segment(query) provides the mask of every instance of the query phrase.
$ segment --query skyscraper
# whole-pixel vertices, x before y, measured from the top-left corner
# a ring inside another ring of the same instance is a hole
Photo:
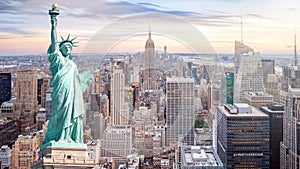
[[[294,169],[299,167],[300,163],[299,164],[300,154],[300,125],[299,121],[300,121],[299,115],[300,105],[300,66],[287,66],[283,68],[283,75],[282,88],[280,92],[280,103],[284,105],[285,109],[283,116],[283,141],[280,146],[280,168],[285,169]]]
[[[103,134],[105,129],[105,122],[103,114],[98,112],[94,112],[93,129],[92,127],[93,137],[95,139],[99,139],[103,138]]]
[[[123,114],[124,106],[124,94],[125,90],[124,85],[125,85],[124,72],[122,66],[123,62],[115,62],[113,67],[112,74],[110,90],[110,99],[111,119],[110,121],[111,125],[120,125],[125,124],[128,120],[128,116]]]
[[[51,93],[52,95],[52,90],[48,91],[46,93],[45,105],[46,113],[46,119],[49,120],[50,118],[50,117],[52,110],[52,100]]]
[[[38,84],[37,96],[38,104],[42,106],[41,107],[45,108],[46,104],[45,106],[46,98],[46,93],[50,88],[49,84],[50,82],[50,77],[41,77],[40,79],[39,77],[37,84],[38,82],[37,86]]]
[[[270,59],[262,59],[262,63],[263,75],[263,80],[265,83],[269,74],[274,74],[275,72],[275,61]]]
[[[94,82],[92,88],[93,93],[95,93],[100,94],[101,92],[101,76],[100,72],[95,72],[94,75]]]
[[[146,40],[145,51],[144,67],[145,69],[143,75],[144,76],[143,85],[143,90],[155,90],[156,88],[156,83],[155,68],[156,70],[155,61],[155,49],[154,42],[151,38],[151,33],[149,30],[149,37],[147,41]]]
[[[178,143],[179,138],[183,138],[183,141],[189,145],[194,145],[194,125],[195,121],[194,108],[194,78],[175,77],[171,78],[167,76],[166,92],[167,90],[166,97],[167,98],[166,105],[166,121],[167,125],[166,136],[166,145],[168,146],[173,143]]]
[[[281,143],[280,150],[281,151],[280,164],[282,169],[294,169],[299,167],[300,149],[300,127],[298,113],[300,109],[300,88],[296,88],[290,87],[288,93],[286,101],[285,111],[283,119],[283,142]]]
[[[280,102],[280,87],[281,87],[280,83],[281,79],[281,75],[273,74],[269,74],[267,79],[264,83],[264,88],[266,93],[271,94],[273,96],[274,102],[280,103],[278,102]]]
[[[37,83],[37,72],[33,71],[19,71],[21,72],[17,72],[16,84],[17,92],[16,98],[17,98],[15,105],[15,110],[18,115],[26,115],[32,117],[30,118],[35,118],[35,114],[36,114],[38,110],[37,108],[38,104],[37,95],[37,88],[38,90]]]
[[[269,104],[268,106],[262,107],[261,106],[260,110],[265,113],[269,116],[270,131],[269,136],[270,134],[270,168],[273,169],[279,169],[280,167],[280,143],[283,139],[283,117],[284,109],[283,105],[273,104]]]
[[[254,53],[253,49],[237,41],[235,43],[235,64],[234,62],[235,69],[235,73],[234,71],[235,76],[234,97],[234,102],[236,103],[243,102],[245,92],[263,92],[264,90],[263,81],[262,62],[259,53]]]
[[[3,102],[8,101],[11,99],[11,73],[1,72],[0,73],[0,106]]]
[[[233,104],[233,97],[234,93],[233,95],[234,87],[234,74],[231,72],[226,72],[225,74],[225,78],[226,92],[225,96],[226,100],[226,103],[229,104]]]
[[[268,115],[264,114],[259,110],[246,104],[242,103],[236,104],[235,102],[234,106],[228,104],[224,106],[219,106],[217,112],[217,118],[218,122],[217,131],[217,148],[218,154],[220,158],[223,163],[228,169],[241,168],[254,168],[269,169],[269,157],[270,153],[269,144],[269,119]]]
[[[166,59],[167,57],[167,46],[164,46],[164,54],[163,58]]]

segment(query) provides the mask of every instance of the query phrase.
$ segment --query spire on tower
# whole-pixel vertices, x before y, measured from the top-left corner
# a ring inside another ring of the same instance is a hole
[[[151,39],[151,24],[149,22],[149,39]]]
[[[243,19],[241,15],[241,42],[243,45]]]
[[[294,36],[294,57],[295,65],[296,67],[298,63],[296,62],[298,62],[297,55],[296,41],[296,33]]]

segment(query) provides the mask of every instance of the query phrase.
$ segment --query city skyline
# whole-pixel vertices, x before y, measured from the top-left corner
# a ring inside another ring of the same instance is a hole
[[[291,16],[292,11],[297,11],[292,1],[268,3],[255,0],[192,0],[188,2],[167,0],[162,2],[156,0],[149,3],[143,1],[91,0],[83,4],[66,0],[57,5],[53,2],[41,2],[13,0],[3,0],[0,4],[0,22],[4,23],[0,29],[0,47],[0,62],[2,66],[2,73],[0,93],[6,94],[0,105],[0,167],[30,169],[53,168],[70,168],[85,169],[144,168],[162,169],[201,168],[297,168],[300,156],[300,131],[298,114],[300,107],[300,67],[298,63],[296,40],[296,16]],[[291,25],[294,25],[294,31],[290,31]],[[282,14],[288,10],[290,14]]]
[[[297,22],[299,18],[299,8],[296,7],[297,2],[295,0],[271,2],[254,0],[254,1],[229,0],[197,1],[151,1],[151,3],[142,0],[126,1],[118,1],[114,0],[106,1],[97,1],[93,0],[86,4],[65,0],[67,1],[58,2],[58,6],[62,11],[58,20],[59,35],[66,36],[68,31],[73,36],[78,36],[80,41],[79,48],[74,49],[75,53],[87,52],[84,50],[86,44],[97,32],[101,31],[115,22],[131,17],[139,16],[144,13],[167,15],[178,23],[178,19],[189,23],[196,28],[206,37],[216,53],[234,53],[234,40],[241,40],[241,16],[243,19],[243,39],[244,43],[249,44],[258,51],[265,54],[289,54],[293,53],[293,36],[298,33]],[[54,1],[48,2],[22,1],[15,0],[11,1],[2,1],[0,11],[1,20],[0,35],[1,38],[0,43],[1,55],[11,55],[38,54],[45,53],[49,43],[49,27],[48,16],[46,12]],[[175,38],[164,35],[164,31],[159,28],[162,20],[154,18],[147,20],[147,18],[139,18],[141,22],[136,30],[136,35],[132,35],[128,37],[123,33],[129,30],[125,25],[120,25],[124,32],[112,31],[113,34],[123,40],[116,43],[108,42],[114,44],[111,48],[110,52],[134,52],[143,51],[143,47],[142,43],[147,35],[149,29],[153,30],[153,38],[157,43],[157,50],[162,51],[165,44],[170,52],[192,52],[185,47],[185,43]],[[127,25],[134,25],[137,20],[128,20]],[[185,42],[193,40],[194,36],[186,36]],[[108,41],[112,39],[104,37],[103,40]],[[181,29],[177,29],[175,33],[179,34]],[[168,20],[167,23],[172,25],[172,20]],[[169,26],[168,29],[172,30],[174,26]]]

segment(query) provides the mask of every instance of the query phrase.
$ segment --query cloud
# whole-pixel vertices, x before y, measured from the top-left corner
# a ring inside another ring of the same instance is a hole
[[[29,34],[29,32],[22,30],[24,29],[13,27],[1,27],[0,30],[0,32],[3,32],[15,34],[23,34],[21,35],[25,34]]]
[[[20,1],[16,0],[3,0],[1,1],[0,2],[0,9],[1,13],[15,13],[15,12],[18,6],[19,7],[23,4]]]
[[[160,2],[154,3],[150,3],[146,1],[141,1],[133,3],[137,1],[114,1],[90,0],[85,3],[72,0],[65,0],[58,2],[58,7],[60,11],[58,35],[62,34],[66,34],[70,32],[74,35],[77,35],[84,41],[90,38],[94,33],[110,23],[120,20],[129,16],[134,16],[147,13],[156,14],[167,14],[181,19],[198,26],[205,26],[218,28],[222,31],[237,27],[240,23],[240,16],[238,10],[234,8],[236,4],[224,4],[227,3],[238,3],[242,0],[211,0],[216,4],[222,4],[208,10],[209,6],[198,6],[193,8],[195,10],[189,10],[191,8],[175,6],[174,4],[166,4],[164,7]],[[33,37],[48,36],[50,27],[48,12],[51,6],[51,2],[47,1],[25,0],[0,0],[0,37],[6,39],[16,37],[26,37],[31,36]],[[151,19],[138,17],[137,20],[126,21],[120,30],[109,30],[106,36],[109,39],[114,39],[113,31],[126,32],[128,29],[133,31],[140,30],[147,32],[149,23],[156,23],[156,27],[161,27],[160,22],[167,24],[166,28],[171,32],[176,27],[180,27],[181,25],[170,20],[162,21],[151,21]],[[245,23],[249,24],[254,23],[256,28],[260,26],[274,26],[272,25],[257,24],[260,22],[264,24],[266,18],[264,13],[258,14],[250,10],[242,11],[245,18]],[[191,4],[202,4],[198,1],[208,2],[204,0],[198,0]],[[143,28],[136,28],[135,25],[139,25]],[[176,4],[182,4],[178,0]],[[226,5],[234,9],[226,8]],[[134,26],[129,28],[128,25]],[[249,18],[248,23],[246,18]],[[151,27],[155,28],[154,24]],[[38,30],[44,30],[43,32]],[[117,36],[122,36],[122,34]]]
[[[65,6],[60,6],[60,10],[63,11],[64,14],[68,16],[72,16],[78,18],[78,17],[81,18],[87,18],[95,16],[96,15],[88,10],[89,9],[83,8],[69,8]]]
[[[14,39],[18,37],[16,35],[8,34],[0,34],[0,39]]]
[[[152,7],[161,8],[166,8],[159,5],[148,3],[137,3],[140,5],[148,6]]]
[[[234,44],[236,42],[232,41],[225,41],[222,40],[218,41],[210,41],[213,43],[223,43],[221,44],[225,43]]]
[[[298,9],[294,8],[286,8],[286,10],[290,11],[294,11]]]
[[[250,17],[262,19],[269,19],[269,18],[261,16],[262,15],[251,13],[243,15],[243,17],[247,16],[245,17]]]
[[[168,14],[180,17],[186,20],[205,25],[212,26],[228,26],[237,24],[240,21],[233,21],[232,18],[238,18],[239,16],[230,14],[215,10],[214,14],[207,14],[190,11],[180,10],[171,10],[163,6],[151,3],[138,3],[136,4],[124,1],[110,2],[95,0],[92,1],[83,5],[82,2],[76,2],[69,0],[60,2],[58,5],[62,15],[69,18],[74,23],[82,23],[84,19],[93,19],[96,21],[102,22],[106,19],[110,21],[127,16],[143,13],[157,13]],[[25,1],[17,0],[4,0],[0,2],[0,18],[6,18],[13,25],[10,25],[6,20],[0,19],[0,24],[9,24],[10,26],[19,24],[23,25],[24,30],[32,25],[35,25],[45,27],[47,14],[50,7],[50,3],[45,1],[23,0]],[[238,2],[238,0],[220,0],[226,2]],[[249,16],[262,18],[261,16],[254,14],[248,14]],[[35,18],[34,20],[30,20],[30,18]],[[20,31],[15,33],[21,33]]]
[[[105,9],[101,11],[103,14],[122,15],[135,14],[139,13],[154,12],[169,14],[175,15],[178,16],[187,16],[196,14],[198,13],[188,11],[170,10],[164,10],[164,7],[153,4],[147,3],[141,3],[135,4],[123,1],[119,1],[121,2],[110,2],[105,4]]]
[[[243,0],[217,0],[215,1],[220,1],[230,3],[238,3],[242,1]]]

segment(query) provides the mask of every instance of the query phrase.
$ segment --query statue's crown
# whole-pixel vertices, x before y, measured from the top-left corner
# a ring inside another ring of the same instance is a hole
[[[70,39],[70,33],[65,40],[61,35],[61,37],[62,41],[60,42],[59,43],[59,47],[60,47],[65,43],[69,43],[73,46],[71,47],[79,47],[74,44],[79,43],[74,40],[78,37],[74,37],[73,39]]]

